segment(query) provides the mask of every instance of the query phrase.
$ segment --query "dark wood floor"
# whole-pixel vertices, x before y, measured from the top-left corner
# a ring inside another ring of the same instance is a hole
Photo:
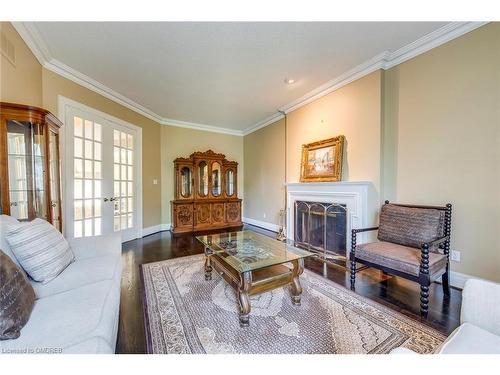
[[[123,269],[120,314],[117,348],[117,353],[145,353],[145,340],[142,299],[142,285],[139,272],[139,265],[142,264],[195,254],[203,253],[203,248],[192,234],[173,237],[170,232],[162,232],[123,244]],[[379,270],[365,269],[358,272],[356,283],[356,292],[413,318],[419,320],[419,285],[401,278],[383,275]],[[461,302],[461,291],[453,288],[449,299],[443,298],[441,285],[433,283],[430,290],[430,309],[428,319],[424,322],[444,333],[448,334],[459,325],[459,317]],[[306,261],[305,267],[323,275],[346,288],[349,284],[349,275],[343,268],[332,265],[324,267],[322,262],[311,259]],[[245,227],[273,237],[274,233],[251,226]]]

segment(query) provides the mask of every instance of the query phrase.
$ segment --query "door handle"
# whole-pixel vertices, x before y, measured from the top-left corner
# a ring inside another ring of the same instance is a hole
[[[107,198],[102,199],[105,201],[103,202],[106,202],[110,199]]]

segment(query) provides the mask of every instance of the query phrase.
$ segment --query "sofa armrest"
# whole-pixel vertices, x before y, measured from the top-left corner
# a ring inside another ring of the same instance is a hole
[[[113,233],[105,235],[83,238],[72,239],[68,241],[77,260],[86,259],[101,256],[111,255],[120,256],[122,248],[121,243],[121,233]]]
[[[471,279],[466,281],[462,294],[461,323],[469,323],[486,330],[492,333],[500,336],[500,284],[476,279]]]

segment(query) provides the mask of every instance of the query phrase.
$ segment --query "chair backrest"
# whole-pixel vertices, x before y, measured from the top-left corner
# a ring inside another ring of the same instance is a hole
[[[419,207],[386,203],[382,207],[379,222],[378,240],[416,248],[420,248],[421,244],[425,242],[429,242],[444,236],[445,226],[445,210],[440,208],[430,207]],[[430,251],[436,251],[439,249],[435,248]]]

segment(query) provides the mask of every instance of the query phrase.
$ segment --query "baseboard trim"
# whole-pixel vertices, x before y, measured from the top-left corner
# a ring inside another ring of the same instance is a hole
[[[450,286],[451,286],[458,289],[463,289],[467,280],[472,279],[481,279],[478,277],[453,271],[450,271]],[[435,281],[440,284],[441,284],[441,278]]]
[[[244,217],[243,216],[242,220],[244,223],[252,225],[268,230],[272,231],[277,233],[279,231],[279,227],[278,225],[262,221]]]
[[[142,235],[143,237],[160,232],[165,231],[169,231],[171,228],[171,224],[169,223],[165,223],[167,224],[161,224],[145,228],[143,228]]]

